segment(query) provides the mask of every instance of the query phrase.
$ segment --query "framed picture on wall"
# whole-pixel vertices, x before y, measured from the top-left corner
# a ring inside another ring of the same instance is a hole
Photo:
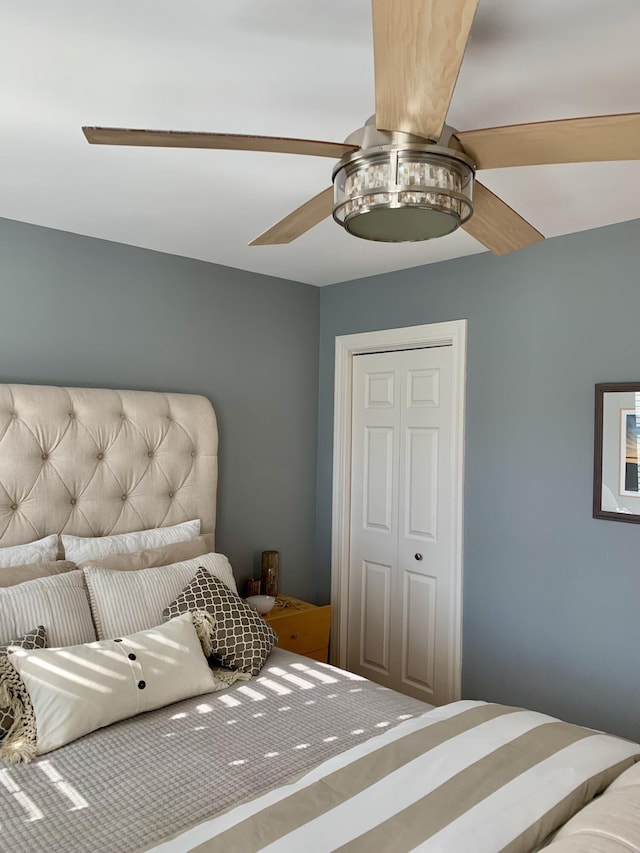
[[[595,385],[595,433],[593,517],[635,523],[640,523],[640,383],[604,383]]]

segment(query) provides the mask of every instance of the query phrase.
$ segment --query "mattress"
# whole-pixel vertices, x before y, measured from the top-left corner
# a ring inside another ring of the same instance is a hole
[[[353,675],[279,649],[274,649],[261,673],[249,682],[236,684],[224,692],[197,697],[115,724],[86,736],[27,765],[0,767],[0,850],[7,853],[90,853],[125,853],[152,848],[156,844],[218,814],[229,807],[279,785],[355,745],[364,742],[407,719],[421,715],[429,706]]]

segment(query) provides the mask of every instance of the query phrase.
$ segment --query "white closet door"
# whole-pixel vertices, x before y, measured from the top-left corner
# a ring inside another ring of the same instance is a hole
[[[354,356],[353,364],[351,518],[347,654],[347,668],[383,684],[435,704],[450,701],[454,688],[449,682],[453,630],[450,574],[452,555],[451,493],[452,467],[451,423],[452,395],[451,346]]]

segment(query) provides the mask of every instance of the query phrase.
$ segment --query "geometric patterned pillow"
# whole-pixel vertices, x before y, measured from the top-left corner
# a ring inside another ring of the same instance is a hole
[[[167,620],[187,611],[205,610],[214,618],[209,630],[212,649],[211,663],[257,675],[278,639],[270,625],[252,608],[224,584],[204,569],[200,569],[195,577],[177,598],[162,614]]]
[[[9,643],[0,646],[0,656],[7,657],[7,649],[11,646],[20,647],[29,650],[46,648],[47,644],[46,631],[43,626],[39,626],[29,631],[26,635]],[[0,741],[4,738],[14,721],[13,713],[8,708],[0,705]]]

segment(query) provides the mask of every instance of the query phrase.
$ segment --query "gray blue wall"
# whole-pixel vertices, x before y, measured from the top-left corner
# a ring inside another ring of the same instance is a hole
[[[501,259],[483,255],[321,289],[0,219],[0,381],[172,390],[206,394],[218,410],[221,442],[218,547],[229,555],[241,579],[251,573],[262,549],[277,548],[282,554],[282,587],[292,594],[329,599],[334,335],[463,318],[469,319],[465,519],[463,695],[520,704],[640,738],[640,526],[591,519],[594,383],[640,379],[638,332],[640,309],[640,221],[553,240]]]
[[[205,394],[217,410],[220,434],[220,469],[217,536],[217,548],[228,555],[240,579],[251,574],[263,548],[280,550],[282,585],[292,595],[313,598],[319,295],[317,288],[209,264],[0,219],[0,381],[177,391]]]
[[[318,599],[329,598],[334,341],[335,335],[468,318],[463,659],[463,696],[528,706],[640,739],[640,526],[592,519],[594,383],[606,381],[640,381],[640,220],[553,240],[500,259],[488,254],[327,287],[321,290],[318,479]]]

